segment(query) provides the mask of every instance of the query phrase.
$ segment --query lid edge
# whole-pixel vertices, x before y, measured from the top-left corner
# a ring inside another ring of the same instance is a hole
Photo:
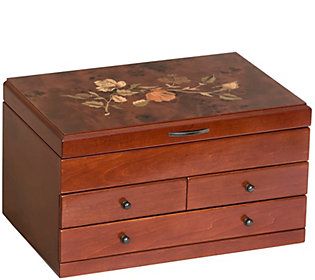
[[[4,103],[12,109],[33,131],[53,150],[61,157],[62,155],[62,143],[64,136],[62,132],[54,125],[34,106],[29,102],[23,96],[13,84],[7,79],[3,84],[3,97]]]

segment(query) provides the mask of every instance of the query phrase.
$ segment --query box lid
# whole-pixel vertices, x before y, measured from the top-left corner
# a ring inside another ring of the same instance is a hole
[[[308,126],[310,122],[310,109],[304,102],[236,53],[223,54],[144,63],[22,77],[10,78],[4,83],[4,101],[13,110],[62,158],[66,158],[133,149],[223,137]]]

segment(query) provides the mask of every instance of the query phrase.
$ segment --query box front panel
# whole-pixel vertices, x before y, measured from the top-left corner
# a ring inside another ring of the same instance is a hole
[[[172,214],[161,216],[91,226],[61,230],[61,262],[66,262],[100,257],[153,249],[223,239],[257,234],[305,228],[305,214],[306,198],[303,196],[293,198],[223,207],[177,214]]]
[[[63,193],[116,186],[175,178],[242,169],[304,161],[308,161],[309,132],[308,128],[302,128],[277,132],[257,134],[252,135],[205,141],[201,141],[193,143],[173,145],[164,147],[143,149],[117,153],[63,160],[62,165],[61,192]]]

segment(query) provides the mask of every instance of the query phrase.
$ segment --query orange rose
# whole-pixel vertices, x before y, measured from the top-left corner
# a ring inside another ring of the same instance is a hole
[[[170,101],[176,98],[176,95],[173,93],[166,90],[162,88],[154,88],[156,89],[152,89],[149,93],[146,94],[146,99],[152,101],[159,102],[166,101]]]

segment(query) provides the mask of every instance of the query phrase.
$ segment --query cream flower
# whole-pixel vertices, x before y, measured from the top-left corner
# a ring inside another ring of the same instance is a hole
[[[223,84],[222,85],[222,89],[227,90],[233,90],[239,88],[239,85],[237,81],[232,82]]]
[[[110,92],[116,89],[120,89],[126,86],[126,82],[122,81],[118,81],[118,82],[112,79],[107,79],[103,80],[98,80],[94,82],[98,91],[106,92]]]

